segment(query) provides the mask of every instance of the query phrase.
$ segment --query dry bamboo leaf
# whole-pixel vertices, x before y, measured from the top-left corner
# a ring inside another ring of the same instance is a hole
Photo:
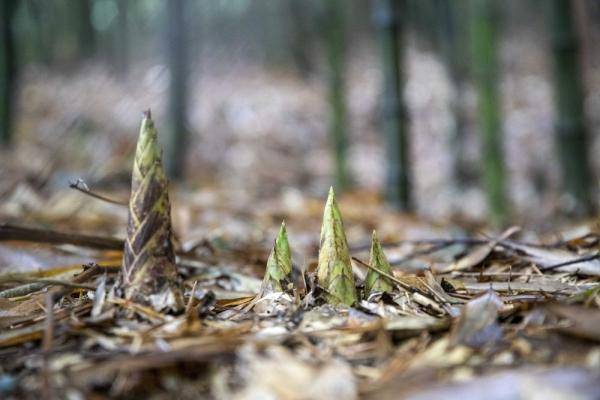
[[[6,299],[0,298],[0,328],[5,328],[3,327],[9,326],[16,321],[23,319],[27,314],[27,313],[14,309],[17,304],[11,301]]]
[[[2,273],[36,273],[43,274],[43,270],[56,268],[58,266],[79,266],[89,261],[89,256],[83,256],[68,254],[58,249],[50,247],[21,242],[13,242],[9,243],[0,243],[0,265],[2,265]]]
[[[8,330],[4,332],[0,333],[0,348],[4,347],[11,346],[23,343],[38,339],[42,337],[44,330],[44,323],[43,322],[22,328],[12,330]]]
[[[405,337],[418,335],[424,331],[434,332],[448,329],[450,318],[438,318],[427,315],[400,315],[393,317],[387,317],[385,321],[385,330],[394,331],[395,336]]]
[[[502,233],[502,234],[499,238],[490,240],[488,243],[476,246],[473,250],[443,271],[443,272],[456,271],[461,271],[469,269],[483,262],[489,255],[497,244],[509,237],[521,229],[517,227],[511,227]]]
[[[558,304],[554,304],[547,306],[550,312],[568,321],[568,325],[559,328],[562,332],[579,337],[600,342],[600,310],[596,309],[587,308],[580,306],[570,306]]]
[[[591,287],[589,284],[581,284],[577,286],[548,279],[534,279],[530,282],[462,282],[460,288],[465,289],[470,292],[482,292],[490,289],[499,292],[535,293],[545,293],[554,294],[558,292],[565,294],[577,294]]]
[[[92,318],[96,318],[101,314],[103,307],[105,303],[106,295],[106,276],[102,276],[98,284],[94,294],[94,298],[93,307],[91,313]]]
[[[483,295],[468,302],[464,307],[452,333],[451,340],[451,345],[463,344],[475,348],[477,348],[492,344],[498,341],[502,338],[502,330],[497,321],[499,311],[503,304],[502,300],[493,291],[489,290]]]
[[[589,259],[565,250],[540,247],[522,244],[510,241],[503,241],[502,245],[514,251],[520,252],[524,254],[524,258],[538,265],[543,269],[551,269],[562,272],[577,273],[584,275],[595,276],[600,276],[600,259],[591,257]],[[572,263],[566,265],[558,266],[564,263]],[[583,260],[579,262],[573,262],[579,259]]]

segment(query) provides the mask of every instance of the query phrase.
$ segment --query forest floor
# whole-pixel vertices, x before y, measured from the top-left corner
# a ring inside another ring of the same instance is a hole
[[[362,189],[338,196],[361,298],[354,307],[329,306],[319,297],[315,271],[330,165],[325,137],[326,115],[320,83],[302,83],[285,75],[268,77],[251,69],[242,82],[231,77],[203,81],[192,102],[191,125],[198,129],[189,163],[190,179],[185,186],[172,185],[171,196],[179,275],[187,308],[181,313],[161,311],[121,299],[118,286],[128,207],[96,199],[68,186],[81,176],[92,191],[126,204],[140,110],[155,106],[160,133],[164,90],[161,66],[147,69],[139,90],[92,69],[72,78],[31,73],[21,99],[20,139],[14,151],[3,154],[0,188],[0,398],[255,398],[324,399],[334,398],[489,399],[598,399],[597,387],[600,376],[600,238],[596,221],[570,223],[554,215],[561,202],[551,189],[540,197],[531,181],[541,167],[545,184],[556,185],[556,165],[544,169],[547,151],[539,151],[539,136],[550,130],[545,82],[532,75],[509,87],[530,86],[507,103],[526,107],[507,119],[512,198],[520,224],[502,232],[486,227],[480,189],[458,194],[448,183],[448,148],[444,141],[445,101],[431,85],[446,87],[438,64],[425,54],[414,54],[420,66],[412,72],[422,84],[410,97],[414,120],[418,216],[398,214],[385,206],[378,195],[383,173],[381,148],[373,119],[377,74],[367,64],[356,67],[364,72],[349,90],[361,93],[350,102],[354,143],[349,151],[354,178]],[[286,222],[294,267],[294,297],[280,292],[257,298],[271,247],[282,219]],[[393,269],[393,293],[362,296],[372,230],[377,230]]]
[[[548,392],[556,398],[596,399],[600,367],[600,261],[596,255],[600,239],[593,223],[543,237],[514,227],[497,236],[491,232],[469,235],[460,229],[436,226],[390,212],[369,192],[346,194],[339,199],[343,218],[360,289],[365,276],[371,230],[377,228],[395,276],[393,293],[364,298],[354,307],[332,307],[315,295],[314,276],[324,198],[310,198],[292,190],[273,200],[257,200],[240,191],[173,191],[173,216],[176,233],[179,271],[187,307],[184,314],[164,313],[126,301],[116,295],[122,255],[122,234],[115,238],[104,233],[125,230],[127,207],[97,200],[72,189],[64,189],[45,202],[26,190],[3,205],[3,211],[22,212],[22,217],[0,227],[0,388],[3,398],[103,398],[196,398],[210,395],[219,398],[356,398],[475,399],[480,397],[534,399]],[[286,220],[294,265],[295,298],[279,292],[262,298],[255,305],[270,248],[281,220]],[[123,198],[124,193],[110,193],[111,198]]]

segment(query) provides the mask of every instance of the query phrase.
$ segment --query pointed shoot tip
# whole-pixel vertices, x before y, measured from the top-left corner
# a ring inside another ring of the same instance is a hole
[[[331,186],[329,190],[326,203],[331,203],[331,202],[335,201],[335,194],[333,186]]]
[[[286,228],[285,220],[284,222],[283,220],[278,234],[278,238],[284,235],[287,235]]]

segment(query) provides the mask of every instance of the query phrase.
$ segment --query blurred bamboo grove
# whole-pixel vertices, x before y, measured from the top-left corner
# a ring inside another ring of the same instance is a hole
[[[49,153],[26,167],[38,173],[49,165],[73,175],[78,168],[99,186],[127,169],[107,162],[130,155],[139,111],[152,106],[163,135],[166,169],[171,178],[200,186],[207,181],[269,194],[291,187],[319,195],[332,182],[340,190],[366,189],[380,192],[396,209],[436,216],[456,215],[484,219],[500,226],[519,216],[538,215],[538,222],[560,210],[565,215],[587,216],[595,212],[597,197],[598,140],[600,95],[600,55],[593,45],[600,37],[600,3],[593,0],[275,0],[144,0],[3,0],[0,4],[0,138],[6,154],[32,151]],[[9,157],[2,157],[3,170],[9,171]],[[41,179],[40,185],[57,183]]]

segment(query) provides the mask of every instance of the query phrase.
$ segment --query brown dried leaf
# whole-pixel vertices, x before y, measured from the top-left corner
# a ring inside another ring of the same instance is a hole
[[[547,307],[549,311],[557,316],[565,319],[569,322],[567,326],[561,325],[560,330],[565,333],[582,338],[600,342],[600,310],[581,306],[570,306],[558,304],[552,304]]]
[[[503,304],[502,300],[493,291],[489,290],[484,294],[468,302],[463,309],[452,332],[451,341],[451,345],[463,344],[475,348],[479,348],[488,345],[494,344],[502,338],[502,330],[497,321],[498,314]]]

